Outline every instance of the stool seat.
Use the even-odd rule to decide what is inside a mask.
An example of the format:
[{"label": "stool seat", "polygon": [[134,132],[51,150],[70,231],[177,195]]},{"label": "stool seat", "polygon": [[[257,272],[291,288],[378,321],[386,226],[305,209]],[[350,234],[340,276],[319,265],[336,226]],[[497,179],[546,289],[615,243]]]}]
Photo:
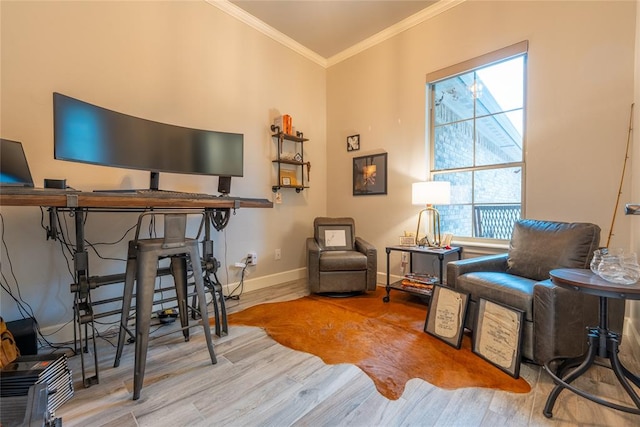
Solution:
[{"label": "stool seat", "polygon": [[[149,339],[149,333],[158,263],[161,258],[169,258],[175,287],[181,324],[185,341],[189,341],[189,324],[187,304],[187,259],[191,263],[203,329],[212,364],[217,363],[210,330],[202,269],[197,240],[185,237],[186,229],[186,213],[163,213],[153,212],[140,215],[135,239],[129,242],[122,310],[116,355],[113,367],[119,367],[126,334],[131,335],[127,327],[134,287],[136,291],[134,385],[133,401],[139,398],[143,383]],[[160,215],[164,216],[165,238],[138,239],[142,218],[148,215]]]}]

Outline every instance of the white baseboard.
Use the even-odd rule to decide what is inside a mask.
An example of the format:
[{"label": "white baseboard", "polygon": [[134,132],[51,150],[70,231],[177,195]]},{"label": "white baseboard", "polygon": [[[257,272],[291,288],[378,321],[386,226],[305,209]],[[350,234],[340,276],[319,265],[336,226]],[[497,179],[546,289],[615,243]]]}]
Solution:
[{"label": "white baseboard", "polygon": [[[273,286],[288,282],[305,278],[307,274],[307,268],[300,268],[275,274],[258,277],[254,279],[244,279],[243,292],[248,292]],[[223,286],[225,295],[227,295],[239,286],[239,282],[235,282]]]},{"label": "white baseboard", "polygon": [[[302,279],[306,277],[306,268],[301,268],[270,275],[258,277],[254,279],[244,279],[243,292],[248,292],[273,286],[292,281]],[[41,329],[42,334],[46,336],[47,340],[53,343],[72,343],[68,346],[73,346],[74,334],[74,322],[43,327]],[[239,283],[237,282],[228,284],[223,286],[225,295],[228,295],[232,290],[236,289]],[[95,325],[97,333],[102,333],[106,332],[110,325],[104,325],[96,323]],[[108,318],[100,319],[101,322],[111,322],[118,319],[114,316]]]}]

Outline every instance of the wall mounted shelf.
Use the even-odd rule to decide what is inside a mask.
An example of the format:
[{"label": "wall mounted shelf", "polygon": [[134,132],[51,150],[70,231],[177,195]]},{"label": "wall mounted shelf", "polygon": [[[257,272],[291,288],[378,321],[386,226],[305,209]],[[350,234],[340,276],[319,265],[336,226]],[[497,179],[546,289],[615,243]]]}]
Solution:
[{"label": "wall mounted shelf", "polygon": [[[283,188],[289,188],[294,189],[298,193],[309,187],[307,185],[310,169],[310,163],[304,161],[304,142],[309,141],[304,137],[302,132],[298,132],[294,135],[282,132],[278,126],[272,124],[271,131],[274,132],[271,137],[276,139],[277,143],[276,157],[272,162],[276,167],[276,176],[277,184],[272,185],[272,191],[275,193]],[[293,152],[285,152],[285,148],[293,149]],[[289,155],[282,157],[285,153]],[[293,154],[293,158],[289,157]]]}]

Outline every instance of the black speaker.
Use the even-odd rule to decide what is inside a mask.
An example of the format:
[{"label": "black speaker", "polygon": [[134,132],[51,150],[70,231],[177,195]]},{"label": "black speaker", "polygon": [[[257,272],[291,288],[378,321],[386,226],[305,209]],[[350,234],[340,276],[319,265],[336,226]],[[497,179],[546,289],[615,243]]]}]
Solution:
[{"label": "black speaker", "polygon": [[36,324],[34,320],[30,318],[7,322],[7,329],[11,332],[14,337],[16,345],[20,351],[21,355],[38,355],[37,331]]},{"label": "black speaker", "polygon": [[231,181],[231,177],[229,176],[219,176],[218,187],[218,192],[222,194],[229,194],[230,192]]},{"label": "black speaker", "polygon": [[44,179],[44,186],[45,188],[66,189],[66,179]]}]

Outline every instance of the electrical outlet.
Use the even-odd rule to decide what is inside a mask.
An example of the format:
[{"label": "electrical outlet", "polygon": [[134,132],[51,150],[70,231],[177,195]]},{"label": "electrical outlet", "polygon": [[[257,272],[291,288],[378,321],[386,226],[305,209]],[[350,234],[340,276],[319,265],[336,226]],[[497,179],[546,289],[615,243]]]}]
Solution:
[{"label": "electrical outlet", "polygon": [[253,266],[257,265],[257,253],[255,252],[249,252],[247,256],[247,265]]},{"label": "electrical outlet", "polygon": [[401,255],[401,262],[406,263],[410,262],[409,261],[409,253],[405,252],[402,252]]},{"label": "electrical outlet", "polygon": [[279,249],[275,249],[275,260],[280,260],[281,258],[281,249],[277,248]]}]

